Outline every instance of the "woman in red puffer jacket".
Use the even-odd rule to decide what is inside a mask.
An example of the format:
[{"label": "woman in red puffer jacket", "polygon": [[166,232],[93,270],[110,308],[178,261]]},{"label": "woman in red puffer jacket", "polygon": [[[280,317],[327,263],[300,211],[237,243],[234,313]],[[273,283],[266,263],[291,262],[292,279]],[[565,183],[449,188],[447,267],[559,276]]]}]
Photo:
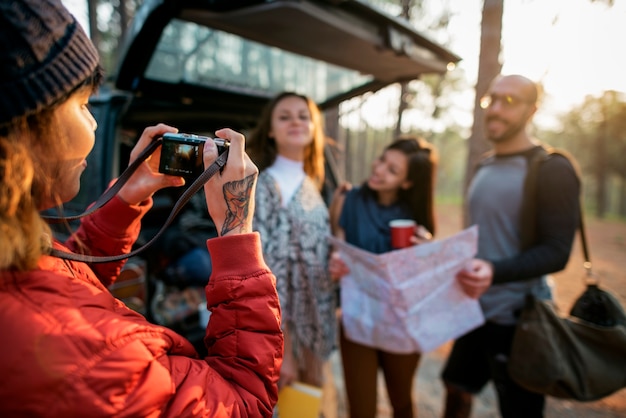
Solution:
[{"label": "woman in red puffer jacket", "polygon": [[[97,53],[86,35],[59,0],[22,0],[0,3],[0,66],[0,272],[0,396],[0,416],[87,417],[270,417],[277,398],[277,384],[282,358],[283,340],[280,328],[280,310],[275,288],[275,278],[264,263],[258,234],[251,231],[257,170],[244,152],[244,137],[229,129],[218,130],[216,135],[231,142],[226,168],[204,185],[209,212],[221,236],[208,241],[214,272],[206,289],[207,304],[212,313],[205,340],[209,355],[201,360],[189,342],[169,329],[152,324],[113,297],[106,287],[115,280],[124,262],[86,264],[55,257],[52,249],[99,256],[128,254],[139,233],[141,219],[152,205],[151,195],[161,188],[185,184],[182,178],[157,173],[159,150],[144,162],[112,200],[82,221],[80,227],[65,244],[56,241],[39,212],[72,199],[77,194],[87,155],[93,148],[96,124],[86,105],[100,78]],[[162,124],[145,129],[131,155],[131,161],[157,137],[177,129]],[[217,148],[211,140],[207,142],[204,153],[205,167],[217,158]]]}]

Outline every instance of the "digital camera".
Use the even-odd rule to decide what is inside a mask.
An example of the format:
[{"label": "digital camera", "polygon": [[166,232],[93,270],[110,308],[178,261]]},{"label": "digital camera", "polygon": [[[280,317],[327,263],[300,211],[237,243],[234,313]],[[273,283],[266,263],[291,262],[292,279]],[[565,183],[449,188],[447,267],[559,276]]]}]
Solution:
[{"label": "digital camera", "polygon": [[229,146],[229,141],[219,138],[211,138],[194,134],[180,133],[165,133],[162,138],[163,139],[159,168],[159,172],[165,174],[179,176],[189,178],[196,178],[204,171],[203,156],[204,143],[209,139],[213,139],[217,146],[218,154],[222,154]]}]

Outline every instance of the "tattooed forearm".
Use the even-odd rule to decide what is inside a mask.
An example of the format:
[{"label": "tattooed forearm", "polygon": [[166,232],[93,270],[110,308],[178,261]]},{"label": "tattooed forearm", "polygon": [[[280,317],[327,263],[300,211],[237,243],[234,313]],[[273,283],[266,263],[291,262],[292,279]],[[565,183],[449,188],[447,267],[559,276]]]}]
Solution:
[{"label": "tattooed forearm", "polygon": [[221,235],[223,235],[230,231],[243,227],[248,216],[249,202],[256,175],[256,173],[242,180],[226,183],[223,187],[223,192],[227,207],[225,220],[222,228]]}]

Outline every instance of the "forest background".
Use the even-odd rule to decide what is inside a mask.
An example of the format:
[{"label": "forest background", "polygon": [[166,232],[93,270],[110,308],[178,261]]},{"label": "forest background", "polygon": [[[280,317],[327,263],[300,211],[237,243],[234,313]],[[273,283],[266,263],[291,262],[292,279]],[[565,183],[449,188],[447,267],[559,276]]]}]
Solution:
[{"label": "forest background", "polygon": [[[606,38],[594,39],[593,17],[614,16],[616,21],[626,17],[625,0],[455,0],[366,0],[372,6],[406,19],[423,34],[461,56],[462,61],[444,75],[428,75],[409,83],[396,85],[346,101],[337,108],[326,112],[327,133],[338,145],[337,166],[341,179],[357,184],[366,178],[371,161],[399,134],[417,134],[434,143],[441,155],[437,186],[438,201],[442,203],[462,203],[469,168],[489,146],[483,138],[481,111],[478,103],[490,80],[503,70],[516,72],[528,68],[538,74],[520,73],[547,85],[544,100],[531,128],[533,134],[543,142],[566,149],[579,161],[584,177],[584,203],[588,214],[602,218],[626,220],[626,164],[622,163],[626,150],[626,94],[617,87],[590,91],[583,97],[565,97],[594,81],[601,81],[626,62],[618,48],[611,48]],[[115,74],[120,43],[125,36],[130,21],[141,0],[63,0],[89,31],[90,36],[100,51],[106,72]],[[550,78],[564,78],[551,68],[564,64],[562,37],[567,35],[560,30],[577,8],[581,25],[575,27],[577,37],[569,39],[570,87],[556,92],[548,89]],[[537,54],[531,55],[534,66],[519,66],[514,61],[522,58],[515,50],[534,49]],[[613,59],[602,66],[593,54],[593,50]],[[581,71],[590,60],[598,64],[596,73]],[[605,23],[602,31],[610,36],[615,31]],[[553,45],[542,49],[538,43]],[[591,46],[580,39],[588,39]]]}]

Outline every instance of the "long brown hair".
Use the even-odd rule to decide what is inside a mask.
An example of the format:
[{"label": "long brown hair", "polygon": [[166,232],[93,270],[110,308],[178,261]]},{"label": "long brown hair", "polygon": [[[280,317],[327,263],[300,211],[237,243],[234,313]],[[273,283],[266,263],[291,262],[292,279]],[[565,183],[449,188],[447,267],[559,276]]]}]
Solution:
[{"label": "long brown hair", "polygon": [[98,67],[93,74],[61,98],[54,104],[34,114],[16,118],[0,127],[0,269],[24,271],[35,268],[40,257],[49,250],[52,238],[51,230],[39,213],[44,202],[50,201],[62,203],[56,190],[54,180],[58,176],[60,168],[59,162],[68,145],[64,140],[57,135],[55,112],[59,105],[64,102],[78,90],[88,88],[95,91],[102,79],[102,70]]},{"label": "long brown hair", "polygon": [[270,137],[272,113],[279,102],[288,97],[296,97],[304,100],[307,104],[313,125],[313,140],[310,145],[305,149],[304,162],[304,171],[318,186],[321,190],[324,180],[324,147],[326,138],[324,132],[321,113],[315,102],[309,97],[292,92],[282,92],[273,98],[265,107],[262,112],[256,127],[248,139],[246,147],[247,152],[261,172],[262,171],[273,164],[278,154],[276,142],[274,138]]},{"label": "long brown hair", "polygon": [[[419,224],[427,228],[430,233],[435,235],[436,229],[436,223],[434,207],[434,197],[436,174],[438,162],[438,155],[435,147],[424,139],[416,136],[403,135],[387,146],[384,150],[398,150],[408,157],[408,168],[407,179],[412,182],[408,189],[399,188],[398,197],[399,201],[407,205],[411,213],[411,217]],[[368,187],[365,181],[364,188],[375,196],[375,192]]]}]

